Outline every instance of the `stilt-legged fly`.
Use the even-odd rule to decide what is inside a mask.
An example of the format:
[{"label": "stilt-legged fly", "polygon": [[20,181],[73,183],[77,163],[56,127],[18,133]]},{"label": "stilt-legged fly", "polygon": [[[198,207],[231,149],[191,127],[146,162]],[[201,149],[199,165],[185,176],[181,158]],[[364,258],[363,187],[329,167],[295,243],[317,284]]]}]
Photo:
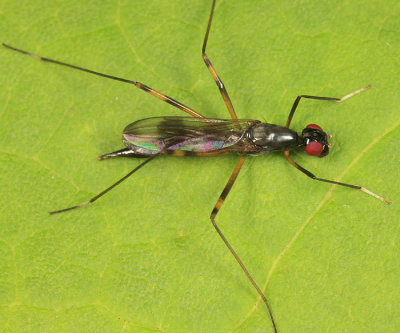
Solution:
[{"label": "stilt-legged fly", "polygon": [[206,53],[206,48],[211,26],[216,0],[213,0],[202,49],[202,57],[219,90],[229,112],[231,119],[220,119],[208,118],[174,99],[138,82],[94,71],[37,55],[3,43],[4,47],[33,57],[42,61],[64,66],[107,78],[131,84],[161,100],[189,114],[192,117],[155,117],[138,120],[128,125],[123,131],[122,140],[126,148],[100,156],[99,160],[117,157],[147,158],[143,162],[122,178],[106,189],[89,200],[74,206],[50,212],[50,214],[57,214],[87,205],[94,202],[159,155],[188,156],[216,156],[231,153],[242,155],[239,160],[211,213],[210,218],[213,226],[240,266],[245,274],[264,302],[269,314],[274,331],[277,332],[277,326],[270,306],[264,293],[255,281],[216,223],[215,218],[232,187],[247,156],[252,155],[260,155],[274,151],[282,151],[289,163],[307,176],[315,180],[343,186],[360,190],[388,204],[387,200],[361,186],[343,183],[318,177],[295,162],[290,156],[290,151],[294,149],[303,149],[307,154],[320,157],[328,156],[330,145],[328,141],[329,137],[321,127],[315,124],[308,124],[300,134],[290,129],[290,124],[301,98],[341,102],[369,88],[368,86],[355,91],[341,98],[300,95],[296,98],[291,109],[285,126],[276,125],[251,119],[238,119],[225,86],[216,71]]}]

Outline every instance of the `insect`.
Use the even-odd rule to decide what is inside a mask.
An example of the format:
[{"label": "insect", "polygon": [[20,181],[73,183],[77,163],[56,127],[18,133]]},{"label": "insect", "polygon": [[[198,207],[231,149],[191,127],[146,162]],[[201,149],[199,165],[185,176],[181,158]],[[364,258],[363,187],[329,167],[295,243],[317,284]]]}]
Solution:
[{"label": "insect", "polygon": [[161,155],[185,156],[189,155],[201,157],[210,156],[217,156],[230,153],[241,154],[240,158],[211,213],[210,218],[213,226],[240,266],[247,277],[262,299],[267,309],[274,331],[278,331],[272,310],[264,293],[259,287],[216,223],[216,216],[233,185],[245,160],[248,155],[260,155],[274,151],[283,151],[287,161],[304,174],[315,180],[339,185],[360,190],[388,204],[388,201],[365,188],[360,186],[342,183],[317,177],[294,161],[290,156],[290,151],[297,148],[304,149],[306,153],[313,156],[324,157],[329,153],[329,137],[321,127],[315,124],[308,124],[300,134],[290,129],[291,122],[301,98],[341,102],[369,88],[368,86],[353,92],[341,98],[301,95],[296,98],[289,115],[285,126],[266,123],[251,119],[238,119],[226,89],[206,53],[206,48],[211,27],[216,0],[213,0],[210,14],[202,49],[202,55],[205,63],[215,81],[232,119],[214,119],[205,117],[199,113],[174,99],[163,94],[141,83],[97,72],[84,68],[39,56],[3,43],[6,48],[31,56],[39,60],[68,67],[107,78],[131,84],[161,100],[166,102],[189,114],[192,117],[157,117],[142,119],[131,123],[124,129],[122,139],[126,148],[100,156],[100,160],[117,157],[147,158],[125,176],[109,187],[89,200],[75,206],[54,211],[49,214],[57,214],[88,205],[94,202],[152,160]]}]

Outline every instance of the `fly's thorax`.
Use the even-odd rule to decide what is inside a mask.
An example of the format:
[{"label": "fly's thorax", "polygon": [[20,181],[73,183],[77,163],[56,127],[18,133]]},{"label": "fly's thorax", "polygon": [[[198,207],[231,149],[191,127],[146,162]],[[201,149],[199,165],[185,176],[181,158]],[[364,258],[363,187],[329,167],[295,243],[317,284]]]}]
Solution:
[{"label": "fly's thorax", "polygon": [[261,147],[264,152],[273,151],[281,151],[293,149],[301,144],[298,134],[294,131],[282,126],[266,123],[259,123],[248,129],[246,133],[246,137],[252,141],[254,145]]}]

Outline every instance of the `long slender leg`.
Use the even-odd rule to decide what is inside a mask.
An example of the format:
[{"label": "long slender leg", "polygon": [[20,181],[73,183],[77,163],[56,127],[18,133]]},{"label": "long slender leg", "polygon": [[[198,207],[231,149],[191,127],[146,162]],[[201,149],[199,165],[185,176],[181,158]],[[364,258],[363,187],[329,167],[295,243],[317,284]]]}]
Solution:
[{"label": "long slender leg", "polygon": [[297,97],[292,107],[287,120],[286,127],[289,128],[292,119],[301,98],[315,99],[319,100],[323,100],[334,101],[339,103],[344,101],[351,97],[364,91],[371,87],[369,85],[365,87],[357,90],[341,98],[329,97],[324,97],[305,95],[301,95]]},{"label": "long slender leg", "polygon": [[95,201],[104,195],[115,187],[121,183],[138,170],[145,165],[155,158],[157,156],[159,156],[159,154],[152,156],[147,159],[136,167],[126,175],[116,182],[89,200],[82,203],[78,205],[63,209],[50,212],[49,211],[50,215],[51,215],[64,212],[78,208],[82,207],[94,202]]},{"label": "long slender leg", "polygon": [[138,88],[169,104],[170,104],[195,117],[204,118],[204,116],[174,99],[145,85],[142,83],[118,77],[94,71],[84,68],[66,63],[59,61],[47,58],[19,49],[9,45],[2,43],[3,46],[7,48],[21,53],[42,61],[51,63],[75,69],[99,76],[114,80],[120,81],[125,83],[132,84]]},{"label": "long slender leg", "polygon": [[237,119],[235,111],[230,99],[227,91],[223,83],[205,52],[206,50],[207,43],[213,16],[216,0],[213,0],[212,6],[210,14],[207,28],[203,44],[202,51],[202,56],[205,63],[216,83],[227,107],[232,119]]},{"label": "long slender leg", "polygon": [[251,283],[263,300],[266,306],[274,328],[274,331],[277,332],[277,330],[273,315],[267,300],[264,294],[258,286],[245,266],[242,261],[228,241],[220,229],[215,222],[215,218],[224,201],[229,193],[236,179],[245,160],[246,155],[244,153],[235,168],[219,198],[211,214],[210,218],[213,225],[215,229],[236,260]]},{"label": "long slender leg", "polygon": [[285,151],[284,154],[289,163],[309,177],[315,180],[329,183],[344,186],[355,189],[360,190],[382,201],[387,204],[390,204],[390,202],[376,194],[361,186],[343,183],[325,179],[317,177],[314,174],[307,170],[302,167],[298,164],[291,158],[289,156],[289,151]]}]

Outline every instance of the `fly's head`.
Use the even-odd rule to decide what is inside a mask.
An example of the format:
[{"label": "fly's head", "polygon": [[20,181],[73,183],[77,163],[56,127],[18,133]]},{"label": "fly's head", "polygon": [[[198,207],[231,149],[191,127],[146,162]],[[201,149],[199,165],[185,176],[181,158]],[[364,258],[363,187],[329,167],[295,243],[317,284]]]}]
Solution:
[{"label": "fly's head", "polygon": [[329,154],[330,143],[328,141],[329,136],[323,131],[321,127],[315,124],[309,124],[302,132],[302,145],[304,148],[306,153],[314,156],[323,157]]}]

